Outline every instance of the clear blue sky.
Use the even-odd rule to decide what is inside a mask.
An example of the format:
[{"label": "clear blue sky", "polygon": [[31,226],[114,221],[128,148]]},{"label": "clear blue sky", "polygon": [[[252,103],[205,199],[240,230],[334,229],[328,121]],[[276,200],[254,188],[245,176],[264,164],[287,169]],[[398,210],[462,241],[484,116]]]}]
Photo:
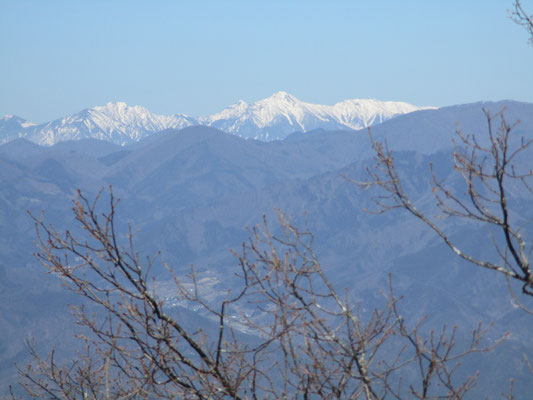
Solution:
[{"label": "clear blue sky", "polygon": [[[528,45],[526,32],[508,19],[506,10],[511,7],[512,0],[402,0],[300,1],[218,0],[214,1],[66,0],[0,0],[0,115],[11,113],[40,123],[111,101],[124,101],[132,105],[144,105],[153,112],[165,114],[182,113],[195,116],[213,113],[240,99],[250,102],[266,97],[279,90],[287,91],[304,101],[329,104],[348,98],[372,98],[404,101],[417,105],[446,105],[485,100],[510,99],[533,102],[533,47]],[[524,4],[533,14],[533,0],[525,0]]]}]

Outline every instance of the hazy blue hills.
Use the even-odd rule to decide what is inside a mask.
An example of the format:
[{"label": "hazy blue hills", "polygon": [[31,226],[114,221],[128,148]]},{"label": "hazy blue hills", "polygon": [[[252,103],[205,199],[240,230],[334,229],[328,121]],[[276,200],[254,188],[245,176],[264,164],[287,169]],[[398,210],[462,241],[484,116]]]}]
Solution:
[{"label": "hazy blue hills", "polygon": [[[63,290],[55,277],[45,274],[33,257],[35,230],[26,210],[38,217],[44,209],[46,220],[60,230],[72,228],[71,201],[78,187],[91,198],[110,184],[119,198],[118,229],[125,230],[130,223],[136,233],[136,245],[141,254],[151,255],[161,249],[162,259],[172,265],[178,275],[187,273],[192,262],[202,277],[210,277],[211,302],[224,297],[233,284],[236,261],[228,249],[238,249],[248,235],[245,228],[259,223],[265,213],[275,230],[275,209],[281,209],[299,226],[308,226],[315,235],[315,248],[329,277],[342,290],[348,287],[350,299],[368,311],[382,300],[381,291],[386,290],[389,272],[398,295],[405,295],[402,308],[405,317],[415,320],[426,315],[428,329],[446,324],[459,326],[461,338],[480,321],[495,324],[488,336],[489,342],[509,329],[511,337],[497,352],[472,358],[469,366],[480,370],[480,393],[497,395],[507,387],[509,377],[516,377],[516,393],[529,393],[533,388],[526,368],[520,367],[523,353],[533,354],[530,336],[533,320],[515,306],[501,277],[462,263],[423,225],[400,211],[378,216],[362,211],[372,206],[370,191],[360,189],[343,176],[361,181],[373,163],[367,130],[320,130],[292,134],[284,140],[268,142],[241,138],[211,127],[193,126],[182,129],[167,129],[125,147],[99,140],[65,141],[46,148],[20,138],[0,146],[0,326],[0,387],[5,390],[15,380],[12,362],[27,362],[24,338],[32,335],[41,352],[56,346],[64,355],[72,350],[71,334],[75,329],[65,304],[79,301]],[[457,121],[463,131],[483,137],[488,130],[482,107],[497,111],[506,106],[507,121],[521,120],[515,132],[533,139],[533,104],[509,102],[481,103],[418,111],[391,119],[371,128],[375,139],[386,139],[394,154],[406,187],[422,210],[435,214],[428,167],[430,162],[439,176],[461,191],[460,179],[453,174],[451,148]],[[489,234],[483,227],[446,220],[446,231],[466,248],[492,258]],[[512,217],[525,222],[533,216],[533,203],[531,195],[519,190],[510,192],[512,205],[518,212]],[[192,326],[196,323],[194,311],[175,308]],[[160,264],[154,268],[158,281],[170,279]]]}]

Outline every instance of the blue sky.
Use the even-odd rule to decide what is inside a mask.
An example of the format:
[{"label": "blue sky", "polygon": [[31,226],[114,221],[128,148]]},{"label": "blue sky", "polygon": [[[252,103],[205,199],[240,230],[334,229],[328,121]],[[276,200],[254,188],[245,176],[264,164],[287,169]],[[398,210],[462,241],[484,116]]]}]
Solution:
[{"label": "blue sky", "polygon": [[[40,123],[111,101],[124,101],[132,105],[140,104],[160,114],[184,113],[193,116],[216,112],[240,99],[251,103],[282,89],[305,101],[330,105],[347,98],[372,98],[404,101],[417,105],[447,105],[484,100],[512,99],[533,102],[533,47],[528,45],[526,32],[509,20],[506,10],[511,7],[512,0],[450,0],[442,1],[426,0],[276,1],[232,1],[96,0],[86,1],[0,0],[0,115],[11,113]],[[533,13],[533,0],[525,0],[523,5]]]}]

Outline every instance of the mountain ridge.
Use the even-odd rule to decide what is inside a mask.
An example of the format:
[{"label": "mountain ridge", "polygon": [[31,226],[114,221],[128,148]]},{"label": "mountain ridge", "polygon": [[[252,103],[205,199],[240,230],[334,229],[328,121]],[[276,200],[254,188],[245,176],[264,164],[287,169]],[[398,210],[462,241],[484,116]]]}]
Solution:
[{"label": "mountain ridge", "polygon": [[[26,210],[38,217],[46,209],[45,219],[60,232],[72,228],[71,199],[79,188],[92,200],[109,184],[120,201],[116,223],[117,233],[133,228],[136,249],[143,255],[161,254],[153,269],[158,285],[175,282],[167,274],[169,265],[178,277],[185,277],[193,264],[209,296],[209,306],[237,291],[238,262],[228,249],[240,249],[252,228],[266,217],[274,234],[280,232],[275,222],[275,209],[283,210],[293,225],[314,232],[313,247],[330,280],[348,295],[351,303],[370,309],[384,300],[381,294],[389,289],[389,275],[393,274],[395,291],[408,296],[398,305],[407,322],[425,318],[424,333],[441,329],[443,320],[459,329],[457,335],[458,348],[471,342],[471,329],[495,322],[486,340],[495,340],[509,330],[514,335],[485,358],[471,360],[472,371],[480,371],[478,386],[483,393],[498,393],[514,374],[516,393],[532,393],[529,369],[509,368],[533,352],[530,337],[533,323],[513,307],[505,280],[462,263],[437,237],[405,213],[367,214],[362,209],[372,209],[371,189],[362,190],[344,177],[359,181],[366,180],[366,168],[373,166],[369,139],[365,131],[320,131],[296,134],[292,139],[266,142],[248,140],[203,126],[161,132],[125,147],[95,140],[63,142],[49,147],[37,146],[22,138],[0,146],[0,231],[4,240],[0,241],[0,321],[4,329],[0,330],[0,392],[17,379],[13,361],[25,366],[30,360],[23,338],[34,337],[36,349],[43,355],[55,346],[59,351],[72,349],[73,322],[66,319],[66,304],[79,304],[61,291],[55,275],[45,274],[34,255],[35,225]],[[487,102],[417,112],[395,118],[371,129],[376,140],[387,140],[406,189],[422,212],[433,213],[433,186],[428,164],[432,165],[437,178],[460,190],[453,169],[453,145],[451,141],[458,123],[465,133],[487,136],[487,123],[482,107],[495,113],[506,107],[505,116],[509,123],[520,120],[516,133],[528,140],[533,137],[533,103]],[[455,224],[452,218],[446,228],[458,242],[489,257],[492,237],[484,228]],[[511,189],[513,205],[525,222],[531,220],[532,198]],[[254,315],[254,304],[230,311],[234,315]],[[171,308],[175,293],[161,292]],[[107,194],[103,194],[101,206],[106,207]],[[533,159],[528,153],[524,167]],[[477,392],[472,398],[486,398]],[[531,237],[531,224],[526,233]]]},{"label": "mountain ridge", "polygon": [[256,139],[266,141],[283,139],[295,131],[305,132],[317,129],[335,130],[342,129],[359,129],[411,112],[435,107],[418,107],[407,103],[375,100],[371,99],[348,99],[331,106],[307,103],[285,92],[280,91],[267,98],[248,104],[241,100],[217,113],[196,118],[183,114],[161,115],[153,113],[143,106],[130,106],[123,102],[110,102],[105,105],[86,109],[72,115],[41,124],[34,124],[19,117],[10,115],[0,118],[0,144],[18,138],[25,138],[40,145],[52,145],[62,141],[92,138],[109,141],[122,145],[136,142],[149,135],[166,129],[179,129],[195,125],[211,126],[247,139]]}]

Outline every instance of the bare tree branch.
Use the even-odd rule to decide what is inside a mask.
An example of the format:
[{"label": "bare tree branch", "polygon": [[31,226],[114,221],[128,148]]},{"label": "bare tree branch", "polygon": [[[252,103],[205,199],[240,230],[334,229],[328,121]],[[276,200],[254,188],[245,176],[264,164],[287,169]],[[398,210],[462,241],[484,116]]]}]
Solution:
[{"label": "bare tree branch", "polygon": [[529,38],[529,44],[533,46],[533,14],[529,15],[525,10],[520,0],[515,0],[513,4],[513,9],[508,11],[510,17],[514,22],[523,27],[527,31]]},{"label": "bare tree branch", "polygon": [[488,125],[488,146],[482,146],[475,136],[465,134],[458,129],[453,156],[455,170],[463,179],[466,189],[466,197],[458,194],[437,178],[431,165],[433,190],[437,204],[444,215],[483,224],[489,227],[494,227],[502,233],[504,239],[502,243],[493,238],[493,244],[500,257],[499,263],[473,256],[460,247],[442,228],[436,220],[418,209],[404,189],[395,164],[393,155],[386,144],[375,141],[369,132],[372,147],[375,153],[375,165],[367,170],[369,178],[365,181],[354,181],[362,188],[375,187],[379,189],[379,194],[372,199],[377,207],[376,212],[381,213],[400,208],[406,210],[431,228],[456,255],[477,266],[496,271],[511,279],[522,283],[522,292],[533,297],[533,278],[529,256],[532,250],[532,245],[525,237],[524,227],[511,218],[512,211],[509,207],[508,187],[519,183],[526,192],[531,193],[530,181],[533,176],[533,170],[525,171],[515,163],[532,144],[533,140],[526,141],[522,138],[518,145],[511,145],[511,134],[518,123],[508,124],[502,111],[492,116],[488,110],[484,110]]},{"label": "bare tree branch", "polygon": [[[385,306],[362,316],[356,305],[351,304],[348,293],[341,295],[327,278],[312,248],[313,235],[308,231],[297,229],[279,212],[280,234],[274,236],[266,220],[250,231],[250,238],[236,255],[240,267],[241,289],[214,307],[201,299],[196,272],[192,268],[188,283],[174,275],[173,279],[178,297],[202,309],[217,326],[216,333],[210,335],[171,316],[158,293],[151,271],[156,259],[146,258],[145,262],[135,250],[131,229],[123,247],[116,230],[116,209],[118,201],[110,190],[108,212],[97,212],[102,192],[92,203],[79,192],[73,208],[75,217],[85,234],[59,233],[41,218],[35,219],[39,248],[37,257],[48,270],[62,279],[69,288],[101,311],[95,316],[82,306],[73,309],[79,323],[89,330],[84,338],[85,350],[70,364],[60,367],[53,354],[44,360],[29,346],[34,362],[20,371],[21,386],[30,398],[70,399],[183,398],[208,399],[310,398],[330,399],[437,398],[460,399],[475,385],[476,373],[459,382],[455,375],[459,360],[471,353],[490,350],[480,344],[484,330],[474,330],[471,346],[461,351],[455,350],[455,330],[444,329],[438,334],[421,332],[422,321],[410,328],[402,317],[391,285]],[[241,322],[233,324],[229,313],[242,303],[256,305],[260,316],[241,315]],[[418,371],[418,379],[408,381],[401,376],[408,371]],[[242,330],[253,338],[244,341]]]}]

